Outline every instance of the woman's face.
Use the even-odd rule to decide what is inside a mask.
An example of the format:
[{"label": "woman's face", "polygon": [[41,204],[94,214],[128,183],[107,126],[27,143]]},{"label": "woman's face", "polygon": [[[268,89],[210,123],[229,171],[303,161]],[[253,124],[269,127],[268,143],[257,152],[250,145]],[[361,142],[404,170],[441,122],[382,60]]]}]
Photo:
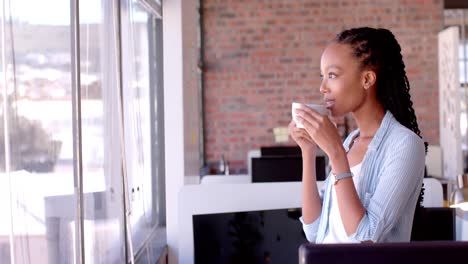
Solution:
[{"label": "woman's face", "polygon": [[322,84],[321,82],[320,91],[324,97],[325,105],[331,112],[332,116],[340,116],[351,112],[355,112],[364,102],[367,94],[364,88],[364,73],[361,69],[359,60],[353,56],[351,47],[346,44],[332,43],[327,46],[322,55],[320,69],[321,67]]}]

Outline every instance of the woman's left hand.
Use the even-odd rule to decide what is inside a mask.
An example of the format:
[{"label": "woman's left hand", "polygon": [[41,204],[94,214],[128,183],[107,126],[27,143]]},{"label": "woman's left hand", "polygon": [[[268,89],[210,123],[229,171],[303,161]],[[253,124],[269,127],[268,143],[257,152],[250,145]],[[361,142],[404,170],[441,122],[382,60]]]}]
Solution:
[{"label": "woman's left hand", "polygon": [[304,128],[317,145],[331,158],[332,158],[337,154],[343,149],[341,139],[339,134],[335,126],[326,115],[323,115],[304,105],[302,105],[295,110],[298,116],[298,121],[303,124]]}]

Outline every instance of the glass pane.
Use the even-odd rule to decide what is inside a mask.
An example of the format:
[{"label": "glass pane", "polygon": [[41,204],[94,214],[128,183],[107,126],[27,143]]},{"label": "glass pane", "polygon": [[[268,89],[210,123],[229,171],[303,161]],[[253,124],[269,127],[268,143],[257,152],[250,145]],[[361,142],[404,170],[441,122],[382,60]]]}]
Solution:
[{"label": "glass pane", "polygon": [[[1,106],[0,111],[0,181],[0,212],[3,212],[3,217],[0,218],[0,263],[10,263],[10,235],[11,231],[10,202],[10,198],[9,175],[6,171],[5,164],[5,146],[4,123],[4,107],[5,105],[4,100],[6,92],[5,86],[5,72],[6,64],[2,58],[8,53],[10,53],[9,46],[3,44],[4,40],[7,41],[5,38],[6,22],[8,22],[4,19],[3,4],[0,7],[0,78],[0,102]],[[11,61],[11,58],[7,58]]]},{"label": "glass pane", "polygon": [[[70,13],[69,1],[47,0],[43,1],[25,0],[6,1],[7,13],[11,12],[11,17],[7,16],[7,37],[4,49],[7,55],[6,66],[1,68],[8,70],[8,88],[2,87],[2,110],[2,143],[7,139],[11,147],[9,152],[5,154],[4,145],[0,146],[3,161],[9,156],[9,168],[2,165],[2,187],[5,175],[11,174],[12,215],[14,242],[14,256],[16,263],[73,263],[75,258],[74,246],[75,212],[76,208],[75,203],[73,170],[71,93]],[[3,243],[5,230],[12,229],[2,223],[0,239]],[[8,200],[1,197],[0,201],[2,209]],[[0,256],[5,256],[5,249],[1,247]],[[50,15],[50,6],[54,6],[54,15]],[[7,129],[6,137],[3,134],[4,125]],[[0,263],[10,263],[2,258]],[[1,218],[6,219],[8,214]]]},{"label": "glass pane", "polygon": [[85,242],[85,257],[86,263],[125,263],[125,244],[122,197],[123,197],[120,139],[120,119],[118,107],[119,100],[119,70],[117,66],[118,51],[117,38],[117,13],[115,1],[101,0],[80,0],[80,30],[81,73],[82,145],[85,224],[84,230]]},{"label": "glass pane", "polygon": [[466,66],[468,62],[468,47],[467,43],[462,40],[460,40],[459,49],[458,48],[459,66],[459,79],[461,84],[467,83],[468,71],[466,71]]},{"label": "glass pane", "polygon": [[150,40],[149,36],[151,15],[134,1],[127,0],[123,5],[122,27],[123,83],[125,147],[126,168],[129,183],[128,187],[131,215],[132,238],[134,253],[138,251],[157,224],[154,198],[158,196],[154,174],[156,170],[151,163],[157,161],[151,154],[151,147],[156,138],[155,133],[151,134],[151,123],[157,120],[150,120],[155,107],[149,107],[152,100],[150,90],[150,61],[155,62],[154,49],[155,42]]}]

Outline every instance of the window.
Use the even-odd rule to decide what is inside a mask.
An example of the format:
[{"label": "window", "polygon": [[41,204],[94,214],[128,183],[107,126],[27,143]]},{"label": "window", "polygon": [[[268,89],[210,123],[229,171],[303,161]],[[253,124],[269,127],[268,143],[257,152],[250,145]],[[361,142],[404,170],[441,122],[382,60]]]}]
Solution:
[{"label": "window", "polygon": [[460,96],[460,131],[464,161],[464,170],[468,170],[468,159],[467,161],[468,153],[468,116],[467,114],[468,108],[467,104],[468,100],[468,29],[468,9],[444,9],[444,23],[445,27],[456,26],[459,28],[460,35],[459,48],[458,50],[459,64]]},{"label": "window", "polygon": [[[65,262],[73,261],[73,224],[75,220],[73,161],[70,74],[71,69],[70,10],[69,2],[48,0],[40,2],[22,0],[18,1],[0,1],[3,8],[1,30],[2,34],[1,89],[1,144],[0,148],[1,162],[1,192],[3,196],[0,201],[1,212],[12,212],[2,217],[0,236],[1,263],[10,263],[10,259],[15,259],[16,263],[47,263],[58,256]],[[53,5],[60,15],[48,16],[47,11],[37,12]]]},{"label": "window", "polygon": [[163,152],[159,152],[163,141],[162,133],[164,129],[158,121],[162,121],[162,99],[157,100],[162,96],[162,83],[157,84],[161,77],[155,79],[152,75],[158,72],[161,60],[158,44],[162,35],[160,21],[154,14],[157,13],[149,1],[122,0],[122,67],[123,107],[125,154],[125,166],[128,182],[130,219],[132,234],[132,243],[135,251],[141,250],[148,239],[148,236],[162,220],[160,216],[162,200],[153,194],[160,192],[165,182],[157,182],[163,173],[159,168],[163,162]]},{"label": "window", "polygon": [[[18,263],[74,263],[79,255],[77,244],[83,241],[84,260],[88,263],[125,263],[126,257],[144,255],[138,263],[155,263],[153,240],[161,232],[159,227],[164,224],[164,142],[162,113],[161,22],[160,1],[140,0],[107,1],[79,0],[80,97],[76,99],[81,104],[80,123],[73,120],[72,46],[71,1],[51,0],[42,1],[24,0],[2,0],[0,6],[1,23],[0,102],[0,211],[12,213],[0,220],[0,263],[11,263],[13,258]],[[82,203],[78,205],[77,179],[75,168],[82,168]],[[75,142],[80,142],[81,162],[77,162],[73,147]],[[83,208],[81,218],[77,214],[79,206]],[[81,141],[78,136],[74,127],[81,132]],[[52,7],[55,11],[53,16],[49,14]],[[82,229],[77,228],[82,222]]]}]

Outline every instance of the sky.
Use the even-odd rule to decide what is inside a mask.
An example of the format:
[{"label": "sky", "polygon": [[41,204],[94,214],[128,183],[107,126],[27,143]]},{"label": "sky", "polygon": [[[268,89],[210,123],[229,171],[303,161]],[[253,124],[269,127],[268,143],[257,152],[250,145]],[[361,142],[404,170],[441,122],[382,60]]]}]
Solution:
[{"label": "sky", "polygon": [[[70,25],[70,0],[6,0],[11,3],[11,11],[15,20],[18,19],[22,22],[39,25]],[[101,20],[102,5],[103,1],[110,1],[108,0],[80,0],[80,24],[88,24],[99,23]],[[134,21],[146,21],[146,15],[140,15],[142,13],[138,12],[133,17]],[[3,9],[0,3],[0,14]],[[136,1],[132,0],[130,1],[133,3]]]},{"label": "sky", "polygon": [[[20,21],[32,24],[55,25],[70,25],[70,0],[10,0],[11,4],[11,11],[14,17],[19,19]],[[101,15],[101,1],[97,0],[80,0],[80,23],[99,23]]]}]

